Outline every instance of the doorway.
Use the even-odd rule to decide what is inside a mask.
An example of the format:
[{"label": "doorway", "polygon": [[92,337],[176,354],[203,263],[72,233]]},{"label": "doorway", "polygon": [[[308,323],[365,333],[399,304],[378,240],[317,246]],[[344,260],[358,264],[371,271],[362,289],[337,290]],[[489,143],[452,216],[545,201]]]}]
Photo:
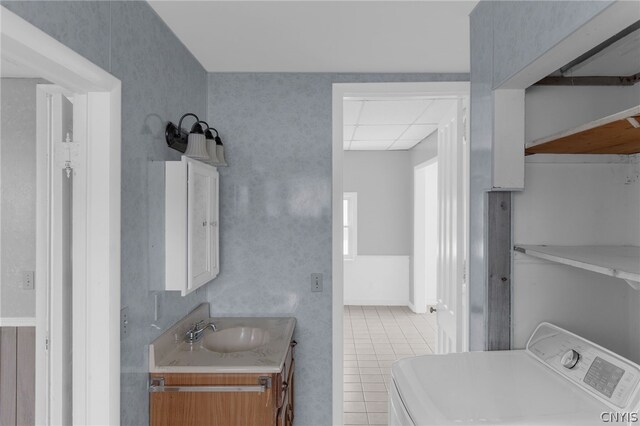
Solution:
[{"label": "doorway", "polygon": [[[383,319],[393,318],[397,324],[388,326],[402,333],[405,340],[408,336],[402,332],[402,328],[397,319],[409,313],[415,315],[410,309],[409,294],[406,298],[405,306],[390,307],[364,306],[344,306],[345,298],[344,254],[345,204],[343,183],[345,178],[344,130],[344,99],[399,97],[448,100],[449,107],[448,112],[456,116],[444,117],[438,123],[437,142],[441,150],[440,140],[454,141],[461,146],[445,155],[457,159],[456,165],[461,165],[454,173],[463,172],[465,160],[460,154],[468,149],[468,144],[462,146],[465,117],[466,111],[463,107],[468,102],[469,90],[468,82],[441,83],[390,83],[334,84],[333,89],[333,222],[332,268],[333,285],[333,424],[344,424],[344,408],[346,403],[355,401],[346,401],[344,391],[347,387],[354,388],[358,385],[349,385],[345,373],[346,368],[356,368],[361,377],[359,381],[364,397],[363,378],[365,372],[360,368],[378,368],[381,376],[388,375],[388,371],[383,372],[377,355],[389,350],[377,351],[373,343],[374,336],[369,336],[372,348],[362,346],[361,356],[362,362],[367,355],[376,355],[377,367],[361,367],[355,342],[356,333],[364,332],[363,325],[370,331],[379,326],[384,331],[385,327]],[[466,297],[466,287],[456,280],[461,279],[465,274],[452,275],[444,275],[443,267],[449,268],[449,264],[439,263],[437,276],[444,276],[448,286],[440,286],[440,291],[452,285],[459,287],[456,291],[456,303]],[[455,335],[465,340],[467,326],[465,313],[456,309]],[[454,185],[450,182],[453,173],[443,179],[439,179],[439,193],[443,192],[444,188],[455,188],[457,192],[461,188],[457,183],[462,183],[467,175],[460,176]],[[394,359],[386,359],[385,369],[400,356],[416,355],[415,351],[403,353],[396,353],[389,340],[392,336],[385,332]],[[456,259],[464,260],[467,254],[466,245],[457,243]],[[442,211],[442,202],[438,199],[439,217],[448,217],[453,210],[448,206]],[[443,307],[442,311],[453,310],[448,303],[450,299],[444,299],[437,305]],[[386,414],[381,413],[385,415],[367,417],[368,422],[382,421]],[[358,194],[358,210],[360,219],[363,213],[362,197]],[[412,166],[407,171],[409,185],[413,187]],[[460,200],[456,212],[462,212],[466,203]],[[353,349],[345,339],[350,333],[353,340]],[[450,201],[455,199],[454,192],[448,191]],[[440,239],[443,232],[439,224],[438,233]],[[441,166],[438,172],[442,178],[444,172]],[[362,238],[357,249],[362,249]],[[462,345],[451,350],[462,350]],[[444,351],[438,348],[438,344],[434,343],[437,351]],[[346,361],[351,361],[348,367],[344,366]],[[363,404],[366,411],[367,403],[364,399]],[[407,318],[401,318],[399,322],[405,322]],[[433,331],[438,328],[435,321]],[[443,187],[442,181],[450,186]],[[357,399],[360,395],[350,395]],[[373,350],[373,354],[364,353]],[[367,342],[360,342],[367,346]],[[404,312],[392,312],[398,310]]]},{"label": "doorway", "polygon": [[33,269],[24,281],[30,281],[35,301],[32,321],[35,328],[33,351],[35,368],[31,368],[34,385],[32,421],[19,424],[119,424],[120,416],[120,189],[120,81],[105,71],[0,5],[0,28],[2,69],[20,70],[39,80],[31,89],[37,100],[30,126],[35,129],[33,148],[37,153],[35,163],[35,260]]}]

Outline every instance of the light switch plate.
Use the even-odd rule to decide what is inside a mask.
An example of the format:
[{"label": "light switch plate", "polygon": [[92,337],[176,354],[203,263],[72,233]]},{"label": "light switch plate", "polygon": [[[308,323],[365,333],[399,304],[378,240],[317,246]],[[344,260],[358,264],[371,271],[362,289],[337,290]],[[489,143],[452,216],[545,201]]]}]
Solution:
[{"label": "light switch plate", "polygon": [[323,290],[323,275],[320,273],[312,273],[311,276],[311,291],[314,292],[322,292]]},{"label": "light switch plate", "polygon": [[128,336],[129,332],[130,323],[129,320],[129,310],[128,306],[121,308],[121,316],[120,320],[121,328],[121,340],[125,339]]}]

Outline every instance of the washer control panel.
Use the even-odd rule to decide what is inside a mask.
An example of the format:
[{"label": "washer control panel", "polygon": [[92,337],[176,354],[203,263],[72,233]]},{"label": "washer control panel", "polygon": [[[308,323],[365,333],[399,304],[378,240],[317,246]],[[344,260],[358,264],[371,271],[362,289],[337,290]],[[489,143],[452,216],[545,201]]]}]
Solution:
[{"label": "washer control panel", "polygon": [[568,379],[575,384],[613,407],[620,409],[626,409],[640,397],[640,366],[612,352],[574,334],[548,323],[542,323],[536,329],[527,344],[527,352],[545,365]]}]

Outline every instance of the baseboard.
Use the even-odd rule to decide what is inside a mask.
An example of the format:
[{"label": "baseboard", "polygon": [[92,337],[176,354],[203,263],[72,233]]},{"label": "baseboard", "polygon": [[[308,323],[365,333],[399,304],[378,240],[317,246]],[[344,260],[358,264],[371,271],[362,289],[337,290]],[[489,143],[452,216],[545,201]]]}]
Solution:
[{"label": "baseboard", "polygon": [[384,300],[345,300],[343,305],[366,306],[409,306],[409,302],[405,300],[404,301]]},{"label": "baseboard", "polygon": [[4,318],[0,318],[0,327],[36,327],[36,319],[32,317],[6,317]]}]

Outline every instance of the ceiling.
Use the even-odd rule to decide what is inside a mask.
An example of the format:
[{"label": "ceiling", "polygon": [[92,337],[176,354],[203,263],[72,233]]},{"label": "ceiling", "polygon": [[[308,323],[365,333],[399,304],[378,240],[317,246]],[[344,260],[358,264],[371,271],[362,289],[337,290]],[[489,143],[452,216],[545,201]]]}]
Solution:
[{"label": "ceiling", "polygon": [[151,6],[204,67],[210,72],[469,72],[469,14],[478,1],[170,1],[148,0]]},{"label": "ceiling", "polygon": [[418,98],[404,99],[374,99],[361,98],[344,100],[344,129],[343,150],[407,150],[412,148],[422,140],[436,130],[439,122],[447,110],[451,108],[453,100],[449,99]]}]

